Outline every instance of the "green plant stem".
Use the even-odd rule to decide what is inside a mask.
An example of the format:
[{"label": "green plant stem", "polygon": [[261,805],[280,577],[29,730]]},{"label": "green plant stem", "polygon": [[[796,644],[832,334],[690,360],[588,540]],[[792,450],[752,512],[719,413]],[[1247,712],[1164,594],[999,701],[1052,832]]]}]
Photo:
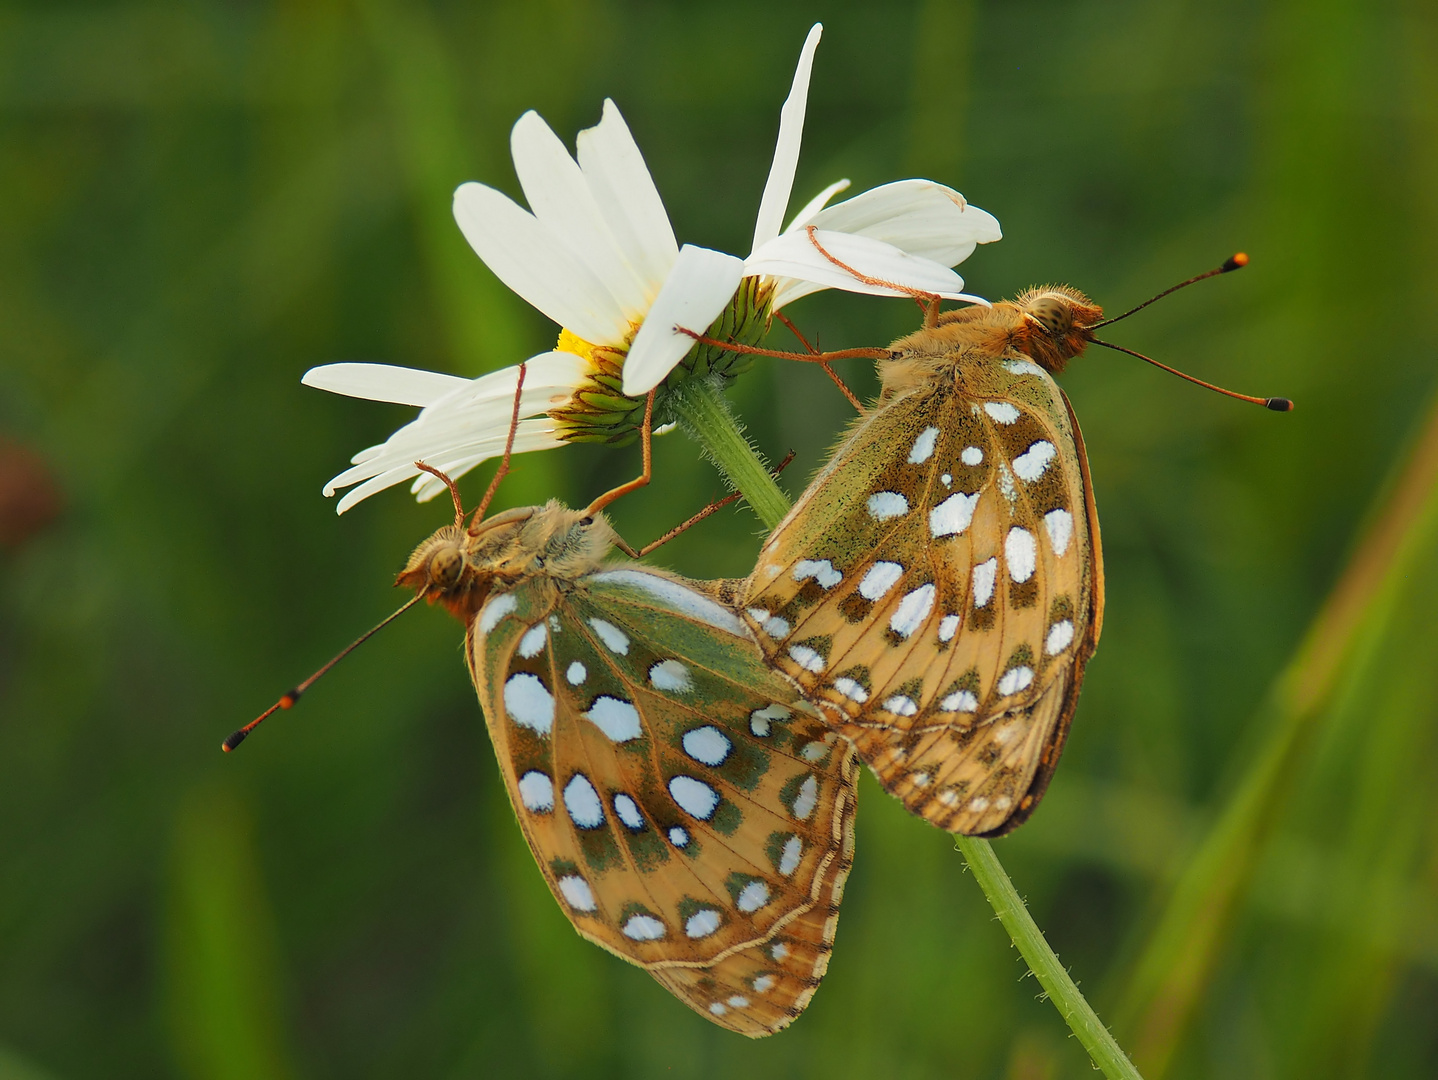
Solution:
[{"label": "green plant stem", "polygon": [[[1103,1074],[1113,1080],[1143,1080],[1081,993],[1038,928],[987,840],[958,835],[957,846],[1009,936],[1053,1004]],[[678,387],[670,402],[687,434],[701,443],[707,455],[742,494],[767,528],[777,527],[790,505],[712,382],[698,381]]]},{"label": "green plant stem", "polygon": [[954,839],[973,874],[1014,944],[1058,1011],[1100,1070],[1111,1079],[1142,1080],[1137,1070],[1089,1004],[1052,949],[1007,875],[988,841],[980,838],[959,835]]},{"label": "green plant stem", "polygon": [[734,488],[740,492],[767,529],[774,529],[788,511],[789,501],[757,452],[745,435],[717,386],[710,379],[699,379],[681,385],[670,394],[666,403],[674,412],[685,432],[701,444],[706,454]]}]

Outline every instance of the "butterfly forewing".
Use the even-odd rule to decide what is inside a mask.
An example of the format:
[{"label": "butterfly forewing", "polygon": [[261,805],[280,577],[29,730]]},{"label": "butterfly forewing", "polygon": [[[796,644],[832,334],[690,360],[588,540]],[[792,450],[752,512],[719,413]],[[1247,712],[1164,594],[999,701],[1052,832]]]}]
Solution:
[{"label": "butterfly forewing", "polygon": [[556,898],[583,937],[649,969],[664,985],[716,1023],[754,1035],[777,1030],[801,1010],[823,967],[761,963],[763,946],[785,935],[801,935],[794,952],[827,956],[829,938],[809,928],[807,913],[836,903],[847,870],[854,799],[853,748],[812,715],[791,684],[765,666],[748,631],[733,612],[677,579],[639,568],[599,570],[567,582],[542,577],[491,598],[472,624],[467,650],[516,815]]},{"label": "butterfly forewing", "polygon": [[971,349],[958,352],[943,377],[894,398],[863,418],[763,549],[745,595],[746,616],[771,660],[824,707],[885,785],[913,811],[954,832],[989,834],[1017,825],[1042,793],[1071,716],[1081,672],[1096,638],[1095,598],[1101,587],[1094,539],[1096,528],[1080,438],[1062,393],[1044,370],[1012,350],[1001,357]]}]

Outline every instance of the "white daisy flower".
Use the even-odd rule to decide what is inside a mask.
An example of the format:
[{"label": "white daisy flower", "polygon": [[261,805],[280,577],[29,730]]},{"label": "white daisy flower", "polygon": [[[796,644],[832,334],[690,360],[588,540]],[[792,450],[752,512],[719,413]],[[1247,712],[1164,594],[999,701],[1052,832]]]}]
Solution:
[{"label": "white daisy flower", "polygon": [[[645,395],[685,363],[680,379],[746,365],[750,359],[698,345],[676,327],[703,329],[724,340],[758,339],[772,310],[823,287],[895,296],[917,290],[969,301],[950,266],[1001,234],[993,217],[965,204],[959,193],[928,181],[898,181],[826,209],[847,181],[831,185],[779,232],[796,169],[812,61],[822,28],[816,24],[805,43],[791,92],[782,109],[778,141],[748,260],[689,244],[680,249],[648,168],[616,106],[606,99],[600,124],[579,133],[575,158],[537,113],[528,112],[515,124],[510,143],[528,211],[494,188],[470,181],[453,196],[456,221],[474,250],[505,284],[562,327],[555,350],[528,359],[514,450],[540,450],[575,441],[623,442],[632,438],[642,420]],[[445,491],[442,482],[414,466],[418,460],[456,477],[503,450],[513,412],[517,365],[474,380],[387,365],[333,364],[310,370],[304,384],[351,396],[422,406],[420,416],[381,444],[363,451],[323,489],[328,496],[352,486],[336,507],[339,514],[380,490],[414,477],[412,491],[422,502]]]},{"label": "white daisy flower", "polygon": [[[527,112],[516,124],[510,137],[516,173],[532,210],[525,210],[497,190],[475,182],[462,184],[454,196],[454,216],[472,247],[504,283],[564,328],[554,351],[528,359],[515,451],[546,449],[587,438],[602,441],[637,429],[644,405],[623,400],[620,372],[629,343],[678,258],[678,246],[652,177],[618,109],[606,100],[600,124],[579,134],[577,162],[536,112]],[[412,490],[422,502],[446,490],[440,480],[414,466],[420,460],[455,477],[503,451],[513,411],[518,365],[473,380],[394,366],[350,363],[319,366],[302,377],[306,385],[351,396],[423,406],[418,419],[396,431],[384,444],[359,452],[348,469],[325,484],[325,495],[358,484],[338,502],[338,514],[381,490],[414,477]]]},{"label": "white daisy flower", "polygon": [[[949,268],[966,259],[979,243],[998,241],[1002,235],[997,218],[971,205],[955,190],[928,180],[905,180],[881,186],[830,208],[827,201],[850,186],[847,179],[831,184],[797,213],[786,230],[779,231],[791,194],[802,138],[812,64],[823,26],[815,23],[806,40],[788,97],[783,105],[775,153],[759,209],[750,256],[743,262],[742,278],[758,278],[757,292],[770,313],[802,296],[827,288],[878,295],[909,296],[914,290],[952,299],[987,304],[982,298],[963,293],[963,280]],[[685,278],[676,272],[666,283],[633,344],[624,368],[624,393],[639,396],[658,384],[693,345],[693,339],[677,328],[702,329],[723,311],[734,291],[718,271]]]}]

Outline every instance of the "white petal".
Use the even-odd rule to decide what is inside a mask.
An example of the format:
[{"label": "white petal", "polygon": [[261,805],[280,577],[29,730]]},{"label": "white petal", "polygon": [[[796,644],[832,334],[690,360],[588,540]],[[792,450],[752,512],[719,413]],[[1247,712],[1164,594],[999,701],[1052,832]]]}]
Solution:
[{"label": "white petal", "polygon": [[846,190],[850,185],[850,180],[842,179],[829,185],[797,212],[790,224],[784,231],[789,232],[808,224],[814,216],[827,206],[829,201],[833,196]]},{"label": "white petal", "polygon": [[[557,448],[569,444],[560,435],[560,427],[546,417],[520,421],[517,429],[513,452],[517,454]],[[460,453],[457,449],[454,459],[438,458],[435,466],[453,478],[463,475],[482,462],[503,455],[503,439],[497,445],[490,443],[470,453]],[[412,482],[410,490],[418,502],[426,502],[447,493],[447,486],[432,474],[422,473]]]},{"label": "white petal", "polygon": [[[415,420],[395,431],[383,445],[369,449],[353,458],[355,466],[330,482],[332,487],[342,487],[397,466],[412,466],[417,459],[442,467],[428,458],[506,433],[513,415],[513,402],[517,368],[509,368],[477,380],[423,410]],[[588,366],[585,361],[571,353],[555,352],[529,360],[519,416],[526,417],[545,412],[569,399]]]},{"label": "white petal", "polygon": [[[431,403],[408,428],[424,427],[431,442],[436,432],[453,428],[460,434],[472,431],[477,420],[494,418],[506,421],[511,414],[519,367],[512,366],[464,383],[449,394]],[[520,415],[526,416],[545,411],[567,399],[588,371],[588,362],[574,353],[555,350],[526,360],[526,375]],[[357,457],[367,461],[373,454],[367,451]]]},{"label": "white petal", "polygon": [[624,258],[581,169],[556,134],[535,111],[524,113],[511,130],[511,150],[517,175],[534,217],[592,271],[614,298],[627,321],[638,321],[649,303],[648,284]]},{"label": "white petal", "polygon": [[647,287],[646,304],[651,303],[677,259],[678,247],[668,216],[643,157],[616,105],[606,98],[600,123],[579,133],[577,143],[579,165],[623,255]]},{"label": "white petal", "polygon": [[774,282],[774,291],[771,298],[771,310],[777,312],[783,307],[797,299],[815,292],[822,291],[829,286],[814,283],[795,278],[776,278]]},{"label": "white petal", "polygon": [[[819,284],[795,278],[774,278],[775,287],[770,303],[770,311],[776,311],[802,297],[829,288],[828,284]],[[974,294],[960,293],[945,297],[958,301],[985,306],[992,306],[990,301]]]},{"label": "white petal", "polygon": [[424,407],[471,382],[467,379],[442,373],[391,365],[363,363],[336,363],[313,368],[306,372],[301,381],[304,385],[352,397]]},{"label": "white petal", "polygon": [[[953,299],[965,298],[962,279],[951,270],[927,259],[911,255],[890,244],[861,236],[818,230],[815,239],[834,258],[870,278]],[[780,235],[745,261],[745,273],[784,278],[796,278],[822,286],[875,295],[896,296],[909,295],[901,289],[863,281],[833,262],[816,248],[806,230]]]},{"label": "white petal", "polygon": [[703,333],[732,299],[744,273],[744,261],[723,253],[686,244],[681,250],[674,268],[634,340],[623,367],[623,393],[633,396],[644,394],[662,381],[695,343],[692,338],[675,330],[678,325]]},{"label": "white petal", "polygon": [[[414,463],[419,460],[443,470],[460,459],[476,458],[470,465],[493,455],[489,452],[496,447],[501,451],[508,429],[508,417],[493,416],[487,424],[475,423],[472,431],[460,433],[452,429],[435,431],[416,422],[399,429],[373,454],[330,480],[323,491],[326,496],[332,496],[339,489],[399,470],[405,474],[384,485],[419,475]],[[532,430],[536,424],[547,430],[555,426],[551,419],[543,417],[520,421],[522,430]]]},{"label": "white petal", "polygon": [[781,109],[780,124],[775,153],[757,217],[752,249],[756,251],[779,234],[791,193],[802,137],[813,58],[822,33],[822,24],[816,23],[811,29],[804,44],[789,95]]},{"label": "white petal", "polygon": [[[342,499],[338,513],[373,493],[421,474],[414,463],[419,460],[457,477],[480,462],[502,453],[511,421],[518,367],[512,367],[466,383],[424,409],[415,420],[395,431],[386,442],[356,455],[352,466],[327,483],[324,494],[333,495],[338,488],[361,484]],[[520,405],[521,418],[542,414],[567,400],[588,369],[588,362],[574,354],[555,351],[526,361],[526,378]],[[547,416],[519,422],[515,447],[518,452],[560,445],[555,422]],[[444,488],[436,478],[427,477],[415,490],[427,499]]]},{"label": "white petal", "polygon": [[1002,235],[997,219],[987,212],[967,204],[962,195],[949,187],[926,180],[905,180],[883,185],[819,212],[811,223],[822,229],[863,235],[889,243],[905,251],[951,267],[971,255],[977,243],[997,242]]},{"label": "white petal", "polygon": [[[419,471],[412,466],[393,469],[375,476],[346,493],[336,507],[336,514],[342,514],[368,497],[415,476]],[[552,433],[553,424],[546,419],[521,421],[514,441],[514,453],[522,453],[557,447],[565,444]],[[466,464],[458,465],[436,454],[426,460],[455,478],[481,462],[502,455],[507,438],[507,432],[486,441],[483,450],[470,456]],[[444,485],[432,476],[436,486],[430,497],[444,490]],[[532,424],[543,426],[545,430],[527,427]]]},{"label": "white petal", "polygon": [[453,205],[455,219],[474,251],[508,287],[550,318],[592,344],[621,345],[629,324],[611,293],[595,275],[532,215],[500,192],[476,182],[468,182],[456,189]]}]

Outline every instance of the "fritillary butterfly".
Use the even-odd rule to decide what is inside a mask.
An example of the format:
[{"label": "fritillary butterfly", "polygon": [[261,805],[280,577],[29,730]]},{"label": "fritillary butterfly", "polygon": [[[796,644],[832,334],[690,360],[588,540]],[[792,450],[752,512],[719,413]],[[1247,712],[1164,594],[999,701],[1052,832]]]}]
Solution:
[{"label": "fritillary butterfly", "polygon": [[515,814],[558,904],[582,936],[646,970],[687,1005],[719,1025],[755,1038],[780,1030],[804,1009],[827,968],[843,886],[852,861],[856,763],[853,748],[815,716],[790,683],[767,666],[741,617],[703,585],[640,564],[607,565],[602,561],[617,538],[603,515],[550,504],[505,511],[471,527],[445,526],[417,548],[398,582],[447,607],[467,626],[466,654]]},{"label": "fritillary butterfly", "polygon": [[1097,328],[1119,321],[1177,290],[1248,264],[1241,253],[1107,321],[1100,307],[1069,286],[1037,287],[1008,302],[940,314],[932,297],[925,328],[884,350],[778,355],[818,361],[861,355],[877,357],[882,387],[878,407],[861,418],[767,542],[742,592],[746,616],[772,663],[796,682],[855,746],[883,785],[914,813],[951,832],[999,836],[1025,822],[1047,789],[1068,733],[1085,669],[1100,639],[1105,585],[1099,528],[1082,434],[1068,398],[1052,378],[1091,343],[1122,351],[1211,390],[1283,413],[1293,408],[1290,399],[1236,394],[1095,336]]},{"label": "fritillary butterfly", "polygon": [[434,467],[415,462],[449,486],[456,518],[416,548],[396,583],[416,591],[411,600],[222,744],[230,752],[270,715],[289,707],[339,660],[421,599],[442,604],[466,626],[466,654],[511,803],[528,844],[557,902],[580,935],[640,967],[707,1020],[752,1038],[783,1030],[808,1005],[828,966],[844,886],[853,858],[857,755],[791,684],[769,667],[725,589],[636,564],[607,565],[604,558],[615,545],[637,558],[738,496],[718,501],[637,553],[615,534],[600,508],[650,481],[653,391],[642,424],[643,473],[576,512],[556,502],[483,516],[510,463],[525,376],[520,365],[509,437],[500,465],[468,528],[456,483]]},{"label": "fritillary butterfly", "polygon": [[1103,609],[1103,575],[1098,523],[1082,438],[1067,398],[1051,377],[1084,350],[1102,310],[1074,289],[1055,287],[1029,291],[1014,301],[946,313],[933,325],[895,343],[880,364],[880,406],[861,418],[765,545],[742,596],[746,617],[774,665],[798,683],[909,810],[950,831],[991,836],[1010,831],[1029,817],[1052,776],[1072,718],[1084,669],[1099,639]]}]

